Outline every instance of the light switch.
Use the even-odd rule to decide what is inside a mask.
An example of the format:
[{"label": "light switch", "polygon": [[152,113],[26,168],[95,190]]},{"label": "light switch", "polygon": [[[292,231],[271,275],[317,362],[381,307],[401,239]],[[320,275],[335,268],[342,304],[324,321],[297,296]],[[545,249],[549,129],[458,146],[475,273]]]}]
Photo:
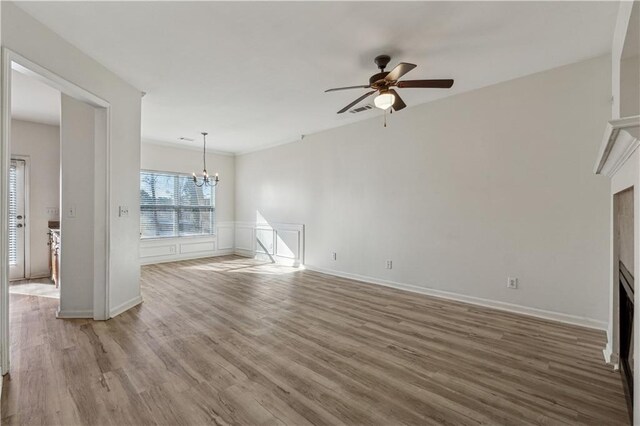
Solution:
[{"label": "light switch", "polygon": [[68,218],[75,218],[76,216],[76,207],[74,206],[70,206],[66,208]]},{"label": "light switch", "polygon": [[47,207],[46,209],[46,213],[48,220],[55,220],[59,218],[59,209],[56,207]]}]

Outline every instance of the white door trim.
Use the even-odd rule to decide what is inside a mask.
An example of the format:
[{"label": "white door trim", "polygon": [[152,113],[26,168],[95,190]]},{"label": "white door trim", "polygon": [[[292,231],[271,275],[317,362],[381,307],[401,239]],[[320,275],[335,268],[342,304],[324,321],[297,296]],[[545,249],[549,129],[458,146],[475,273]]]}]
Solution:
[{"label": "white door trim", "polygon": [[[9,370],[9,337],[8,240],[8,178],[10,159],[11,121],[11,70],[15,69],[40,81],[72,97],[87,103],[99,109],[103,108],[106,119],[105,133],[106,151],[105,184],[106,188],[105,201],[105,246],[100,248],[106,255],[104,266],[103,280],[97,280],[94,284],[94,319],[109,319],[109,271],[111,266],[109,253],[110,245],[110,203],[111,199],[110,186],[111,169],[110,156],[111,135],[110,131],[111,115],[111,106],[109,102],[101,98],[7,48],[2,47],[2,89],[1,110],[2,130],[0,142],[0,197],[3,201],[0,205],[0,374],[6,374]],[[102,303],[95,303],[96,295],[103,295]]]}]

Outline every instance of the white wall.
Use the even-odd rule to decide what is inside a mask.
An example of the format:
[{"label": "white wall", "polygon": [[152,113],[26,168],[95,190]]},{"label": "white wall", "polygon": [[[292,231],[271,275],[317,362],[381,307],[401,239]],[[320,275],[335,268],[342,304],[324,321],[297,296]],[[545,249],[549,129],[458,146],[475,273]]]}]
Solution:
[{"label": "white wall", "polygon": [[[384,282],[407,285],[417,290],[435,290],[560,314],[559,318],[606,328],[608,305],[608,274],[610,203],[608,180],[591,172],[601,139],[603,123],[610,118],[611,61],[604,57],[536,74],[407,109],[390,117],[388,127],[383,129],[381,117],[308,136],[302,141],[236,157],[236,221],[255,221],[258,213],[268,221],[305,224],[305,264],[310,267]],[[512,290],[506,288],[507,276],[519,277],[519,289]],[[385,260],[393,259],[393,270],[385,269]],[[331,252],[337,252],[337,261],[331,259]]]},{"label": "white wall", "polygon": [[[94,271],[94,226],[95,200],[93,196],[95,185],[95,166],[93,161],[95,150],[95,111],[93,107],[63,94],[61,105],[61,205],[62,210],[61,221],[60,278],[60,301],[59,316],[93,317]],[[69,208],[74,210],[73,215],[69,214]]]},{"label": "white wall", "polygon": [[[214,236],[197,236],[174,238],[147,239],[141,241],[140,254],[142,264],[162,262],[193,258],[221,255],[233,253],[234,243],[235,193],[235,160],[233,156],[207,153],[207,165],[209,174],[219,173],[220,182],[216,189],[216,209],[215,216],[216,230]],[[147,141],[141,145],[141,169],[174,172],[190,174],[194,172],[201,173],[203,161],[201,147],[197,149],[174,148]]]},{"label": "white wall", "polygon": [[[139,247],[139,189],[141,92],[127,83],[18,8],[11,2],[1,2],[2,12],[2,45],[110,103],[111,113],[109,132],[111,141],[108,157],[111,168],[108,184],[110,189],[108,222],[109,226],[108,250],[110,269],[109,279],[110,287],[109,301],[112,315],[140,302],[139,272],[140,268],[137,254]],[[118,218],[118,208],[121,204],[129,208],[129,217]],[[105,146],[96,146],[96,152],[102,152]],[[107,157],[103,157],[103,167]]]},{"label": "white wall", "polygon": [[11,155],[28,156],[30,162],[29,191],[30,212],[27,220],[30,236],[30,271],[26,271],[29,277],[41,277],[49,275],[48,221],[53,220],[59,220],[59,216],[49,216],[47,209],[52,208],[59,209],[60,193],[60,128],[55,126],[13,119],[11,125]]},{"label": "white wall", "polygon": [[620,111],[621,117],[626,117],[640,115],[640,55],[623,57],[620,63]]}]

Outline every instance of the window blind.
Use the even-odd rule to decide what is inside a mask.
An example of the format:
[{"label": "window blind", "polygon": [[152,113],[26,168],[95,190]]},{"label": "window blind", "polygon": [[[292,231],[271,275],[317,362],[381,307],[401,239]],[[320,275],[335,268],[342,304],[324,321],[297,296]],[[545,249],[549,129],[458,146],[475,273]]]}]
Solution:
[{"label": "window blind", "polygon": [[17,230],[16,226],[17,224],[16,220],[17,212],[17,169],[16,165],[13,161],[10,166],[9,175],[9,265],[16,265],[17,259]]},{"label": "window blind", "polygon": [[187,175],[167,172],[140,171],[141,238],[152,238],[203,235],[210,235],[214,233],[215,210],[215,188],[206,186],[198,187],[193,183],[191,176]]}]

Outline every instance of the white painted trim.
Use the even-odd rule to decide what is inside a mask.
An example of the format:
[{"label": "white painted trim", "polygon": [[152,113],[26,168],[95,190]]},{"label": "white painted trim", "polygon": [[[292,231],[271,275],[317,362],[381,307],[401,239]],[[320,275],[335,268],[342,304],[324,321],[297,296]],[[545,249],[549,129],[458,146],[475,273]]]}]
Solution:
[{"label": "white painted trim", "polygon": [[[202,152],[202,141],[197,139],[193,142],[183,142],[185,143],[175,142],[163,141],[148,139],[142,139],[140,143],[146,144],[177,149],[181,149],[193,151]],[[235,153],[226,151],[220,151],[213,149],[207,148],[207,154],[212,154],[216,155],[225,156],[235,157],[237,155]],[[191,145],[186,145],[188,143]]]},{"label": "white painted trim", "polygon": [[495,301],[487,299],[450,292],[390,281],[361,275],[342,272],[308,265],[305,265],[305,269],[321,273],[354,280],[366,283],[384,286],[440,298],[462,302],[495,309],[563,323],[601,330],[606,330],[607,326],[607,322],[567,314],[550,311],[503,302]]},{"label": "white painted trim", "polygon": [[255,257],[255,252],[247,250],[239,249],[235,249],[233,253],[233,254],[244,257],[251,258]]},{"label": "white painted trim", "polygon": [[[8,284],[9,280],[8,239],[8,203],[3,201],[0,205],[0,319],[0,370],[3,375],[9,372],[10,365],[9,352],[10,345],[9,330],[9,293]],[[0,196],[1,200],[7,200],[9,192],[8,175],[10,164],[10,142],[11,132],[10,128],[11,70],[10,66],[11,62],[8,52],[3,48],[2,53],[2,77],[0,94],[2,95],[2,130],[0,152]]]},{"label": "white painted trim", "polygon": [[138,305],[144,302],[140,294],[132,299],[121,304],[113,308],[110,312],[110,319]]},{"label": "white painted trim", "polygon": [[93,319],[93,310],[71,310],[61,311],[59,308],[56,313],[56,318],[61,319]]},{"label": "white painted trim", "polygon": [[[94,142],[98,134],[96,126],[100,123],[104,125],[105,135],[105,180],[103,189],[105,190],[104,210],[104,225],[105,239],[103,248],[105,257],[102,271],[94,269],[94,275],[96,278],[94,285],[94,320],[105,320],[109,319],[110,307],[110,281],[111,259],[110,253],[111,241],[111,179],[112,173],[111,150],[111,121],[112,117],[111,106],[108,102],[106,107],[95,110],[94,115]],[[101,302],[96,296],[101,293],[105,299]],[[104,273],[104,282],[98,279]],[[94,250],[98,247],[94,241]],[[97,216],[94,212],[94,221]],[[94,268],[96,263],[94,258]]]},{"label": "white painted trim", "polygon": [[45,278],[50,279],[51,277],[51,275],[47,272],[39,272],[36,274],[32,275],[30,279],[33,280],[37,279],[41,279]]},{"label": "white painted trim", "polygon": [[302,136],[301,138],[292,140],[280,141],[275,142],[270,144],[237,152],[235,156],[245,155],[274,148],[285,145],[296,143],[301,143],[304,139]]},{"label": "white painted trim", "polygon": [[[2,79],[7,81],[7,85],[10,89],[11,79],[11,70],[14,69],[60,91],[62,93],[86,103],[98,109],[103,109],[105,116],[105,150],[106,154],[105,175],[105,233],[106,257],[104,265],[104,280],[94,280],[94,319],[106,320],[108,318],[110,299],[110,274],[111,262],[109,250],[110,250],[111,198],[110,178],[112,173],[110,160],[111,150],[111,104],[107,101],[82,88],[15,52],[7,48],[3,48],[3,57],[6,57],[5,72]],[[10,136],[10,107],[3,109],[3,115],[8,117],[7,132]],[[104,303],[95,303],[95,297],[98,293],[105,295]],[[11,143],[9,138],[2,143]],[[7,242],[0,239],[0,245]],[[10,106],[10,96],[6,105]],[[8,173],[7,168],[3,174]]]},{"label": "white painted trim", "polygon": [[[304,265],[305,253],[305,226],[302,224],[297,224],[274,222],[245,222],[239,221],[235,223],[235,252],[246,257],[255,257],[263,254],[268,257],[272,261],[281,264],[294,266],[296,267]],[[297,232],[297,253],[294,253],[294,257],[285,256],[278,254],[278,246],[279,234],[283,232]],[[258,249],[257,238],[257,231],[272,231],[274,244],[270,252],[266,253]],[[237,231],[242,229],[249,230],[251,234],[251,242],[249,246],[238,244]]]},{"label": "white painted trim", "polygon": [[219,250],[212,253],[210,252],[195,253],[187,255],[158,256],[149,257],[140,259],[140,265],[146,265],[177,262],[180,261],[200,259],[213,257],[217,257],[230,255],[234,254],[234,250],[230,249],[231,250]]},{"label": "white painted trim", "polygon": [[[141,265],[173,262],[183,260],[188,260],[229,255],[234,253],[235,241],[235,223],[227,221],[219,222],[215,225],[215,234],[205,235],[143,239],[140,240],[140,250],[139,257]],[[230,232],[229,241],[226,241],[225,247],[220,247],[220,243],[222,230]],[[213,248],[198,249],[194,249],[202,244],[211,244]]]},{"label": "white painted trim", "polygon": [[90,104],[95,107],[104,108],[110,108],[110,103],[103,99],[65,79],[43,67],[31,61],[18,53],[11,50],[5,47],[3,50],[7,56],[9,67],[22,73],[62,92],[69,96]]},{"label": "white painted trim", "polygon": [[[14,68],[68,95],[98,108],[106,108],[106,153],[110,156],[111,134],[111,112],[110,103],[11,50],[3,46],[2,50],[1,95],[1,115],[2,125],[0,143],[0,197],[5,200],[8,195],[8,176],[10,156],[11,116],[10,104],[11,100],[11,73]],[[0,372],[5,375],[9,370],[9,328],[8,245],[8,203],[1,203],[0,208]],[[105,236],[107,244],[105,280],[104,289],[97,289],[94,283],[94,294],[98,291],[107,295],[104,313],[97,312],[74,311],[58,312],[60,318],[89,318],[100,317],[109,311],[110,278],[109,271],[111,266],[109,253],[110,227],[110,190],[109,186],[111,170],[111,166],[107,158],[106,171],[106,179],[107,183]]]},{"label": "white painted trim", "polygon": [[606,331],[607,339],[607,343],[605,347],[602,352],[603,352],[603,356],[606,363],[612,365],[615,371],[619,369],[619,359],[618,354],[613,352],[612,344],[612,340],[608,330]]},{"label": "white painted trim", "polygon": [[635,1],[620,1],[615,25],[613,35],[611,54],[612,66],[612,95],[613,99],[612,106],[612,116],[615,120],[620,117],[620,92],[621,88],[620,81],[620,64],[623,57],[625,42]]},{"label": "white painted trim", "polygon": [[596,163],[594,169],[594,174],[603,174],[609,177],[613,176],[633,153],[640,144],[638,137],[638,132],[640,128],[640,116],[633,116],[609,121],[606,126]]}]

